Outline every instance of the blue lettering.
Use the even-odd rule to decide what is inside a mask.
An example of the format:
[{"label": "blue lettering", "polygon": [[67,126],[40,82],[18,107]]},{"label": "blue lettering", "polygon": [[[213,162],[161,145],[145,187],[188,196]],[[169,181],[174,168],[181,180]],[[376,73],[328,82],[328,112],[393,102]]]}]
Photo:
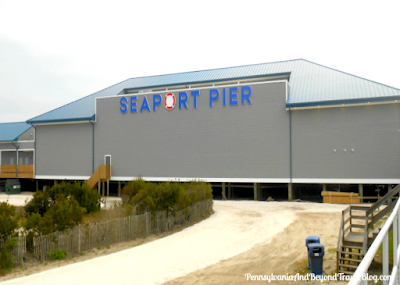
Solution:
[{"label": "blue lettering", "polygon": [[197,97],[200,93],[200,91],[198,90],[194,91],[191,91],[191,95],[193,96],[194,102],[194,107],[196,110],[197,106]]},{"label": "blue lettering", "polygon": [[154,94],[153,97],[153,111],[156,111],[156,106],[161,105],[162,101],[162,96],[159,94]]},{"label": "blue lettering", "polygon": [[249,103],[247,104],[251,104],[250,95],[251,97],[252,91],[250,86],[243,86],[241,92],[241,104],[245,104],[245,100]]},{"label": "blue lettering", "polygon": [[229,89],[230,101],[230,105],[238,105],[237,98],[237,94],[238,88],[236,87],[230,87]]},{"label": "blue lettering", "polygon": [[224,87],[223,92],[223,106],[226,106],[226,90]]},{"label": "blue lettering", "polygon": [[121,105],[120,109],[121,113],[126,113],[127,111],[127,99],[126,97],[122,97],[120,100],[120,105]]},{"label": "blue lettering", "polygon": [[188,95],[186,92],[179,92],[179,109],[182,109],[182,105],[186,108],[184,109],[188,109],[187,105]]},{"label": "blue lettering", "polygon": [[149,106],[148,103],[147,98],[148,97],[144,96],[142,104],[140,111],[140,112],[144,112],[142,111],[145,110],[145,109],[150,112],[151,111]]},{"label": "blue lettering", "polygon": [[210,89],[210,100],[209,104],[211,108],[213,105],[213,101],[217,101],[219,97],[219,93],[218,89]]},{"label": "blue lettering", "polygon": [[130,99],[130,112],[137,112],[136,106],[137,104],[136,99],[137,101],[137,96],[131,96]]}]

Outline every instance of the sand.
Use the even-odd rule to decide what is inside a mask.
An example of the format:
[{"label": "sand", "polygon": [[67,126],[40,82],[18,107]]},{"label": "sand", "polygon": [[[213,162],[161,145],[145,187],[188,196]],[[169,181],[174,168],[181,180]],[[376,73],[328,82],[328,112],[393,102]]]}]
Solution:
[{"label": "sand", "polygon": [[19,194],[7,195],[7,194],[3,192],[1,193],[0,194],[0,203],[3,202],[7,202],[12,205],[17,206],[23,206],[32,199],[33,193],[31,192],[21,192],[21,194]]},{"label": "sand", "polygon": [[240,201],[214,201],[215,214],[206,220],[176,233],[133,248],[77,263],[64,266],[28,276],[2,282],[1,284],[68,284],[75,283],[98,284],[171,284],[241,284],[246,283],[245,273],[266,275],[270,273],[279,274],[305,272],[306,258],[305,238],[310,235],[318,235],[325,246],[327,253],[324,265],[326,271],[333,271],[336,263],[335,251],[341,212],[346,206],[312,203]]}]

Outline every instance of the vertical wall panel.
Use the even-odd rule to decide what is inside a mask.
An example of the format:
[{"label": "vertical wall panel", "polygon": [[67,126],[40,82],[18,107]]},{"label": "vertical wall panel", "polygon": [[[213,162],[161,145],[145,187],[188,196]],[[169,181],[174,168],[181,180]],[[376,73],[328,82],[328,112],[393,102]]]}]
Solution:
[{"label": "vertical wall panel", "polygon": [[36,175],[45,176],[90,176],[92,173],[92,126],[88,123],[83,124],[71,124],[49,125],[40,125],[36,127]]}]

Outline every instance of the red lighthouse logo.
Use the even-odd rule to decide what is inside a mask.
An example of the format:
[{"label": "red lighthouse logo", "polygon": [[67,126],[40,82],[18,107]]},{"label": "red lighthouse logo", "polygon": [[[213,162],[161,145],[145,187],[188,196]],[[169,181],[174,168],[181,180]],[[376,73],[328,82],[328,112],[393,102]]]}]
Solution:
[{"label": "red lighthouse logo", "polygon": [[172,110],[174,108],[176,100],[174,94],[172,93],[168,93],[165,97],[164,104],[167,110]]}]

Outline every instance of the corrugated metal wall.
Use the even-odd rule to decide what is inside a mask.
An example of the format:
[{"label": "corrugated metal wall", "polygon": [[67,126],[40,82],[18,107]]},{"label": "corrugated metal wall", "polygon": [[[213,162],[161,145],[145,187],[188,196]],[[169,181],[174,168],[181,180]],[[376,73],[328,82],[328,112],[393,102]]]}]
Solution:
[{"label": "corrugated metal wall", "polygon": [[[213,107],[209,107],[209,89],[203,89],[198,97],[197,109],[193,109],[193,98],[189,94],[188,109],[179,110],[178,101],[174,110],[168,112],[163,105],[158,106],[156,112],[120,113],[120,97],[98,99],[95,129],[95,167],[103,163],[104,155],[112,154],[112,177],[138,177],[193,178],[238,178],[287,179],[289,175],[289,115],[285,110],[286,82],[252,85],[251,105],[246,103],[242,106],[239,93],[239,103],[235,106],[230,106],[228,97],[224,107],[222,101],[222,90],[219,86],[221,97]],[[138,110],[144,95],[138,95]],[[152,93],[146,96],[152,107]],[[179,92],[174,92],[176,97]]]},{"label": "corrugated metal wall", "polygon": [[50,125],[42,125],[36,127],[36,175],[43,175],[48,176],[52,175],[59,176],[90,176],[92,173],[92,127],[90,123],[84,124],[72,124]]}]

